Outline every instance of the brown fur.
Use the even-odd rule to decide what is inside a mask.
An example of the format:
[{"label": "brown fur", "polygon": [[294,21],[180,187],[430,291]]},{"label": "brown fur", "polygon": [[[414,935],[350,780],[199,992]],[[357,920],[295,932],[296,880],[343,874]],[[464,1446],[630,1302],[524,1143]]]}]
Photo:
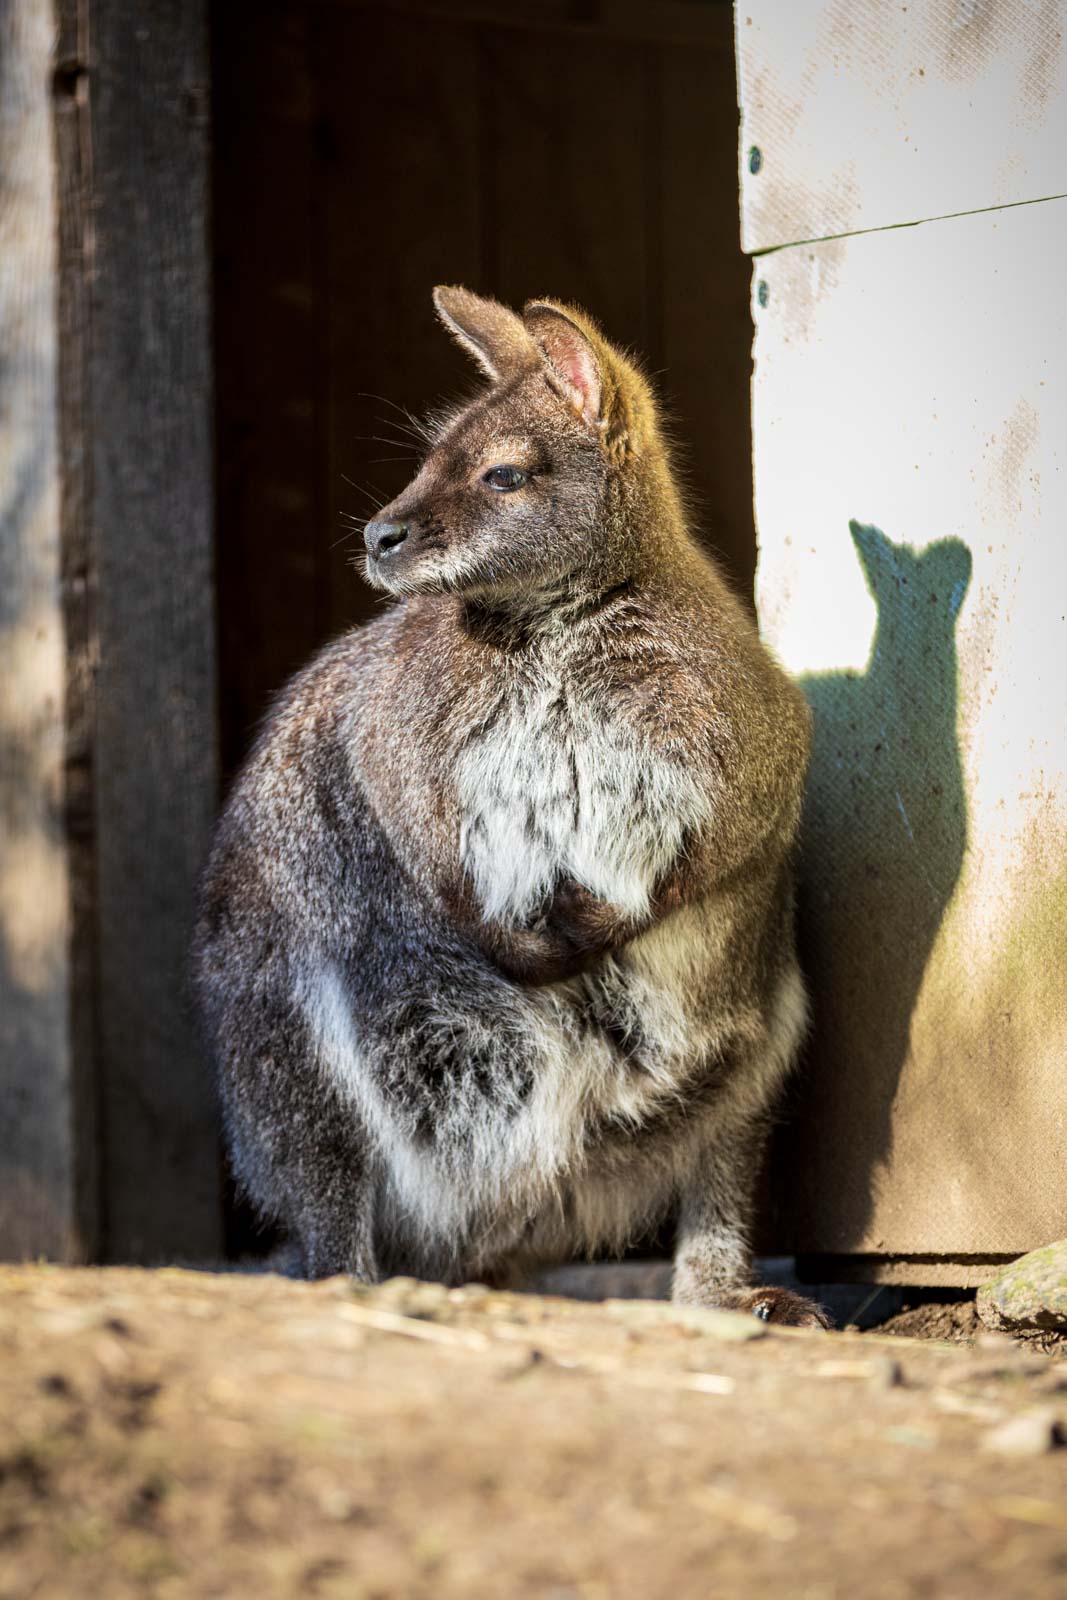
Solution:
[{"label": "brown fur", "polygon": [[[778,1319],[820,1321],[815,1307],[744,1287],[749,1196],[761,1130],[802,1028],[802,992],[794,964],[790,864],[809,744],[806,703],[763,648],[749,617],[692,537],[649,387],[580,310],[541,300],[516,313],[457,288],[434,295],[441,318],[491,380],[486,393],[440,422],[413,483],[367,527],[367,577],[403,601],[382,621],[337,645],[294,684],[237,792],[208,881],[209,899],[230,922],[245,916],[248,937],[203,937],[206,1010],[231,1028],[223,1053],[223,1089],[239,1107],[259,1047],[248,1027],[249,961],[284,970],[309,1022],[293,1051],[342,1052],[354,1141],[373,1224],[330,1221],[332,1203],[316,1178],[315,1132],[296,1178],[288,1168],[260,1181],[254,1153],[244,1161],[265,1206],[328,1244],[308,1250],[317,1262],[346,1262],[345,1228],[361,1239],[359,1259],[451,1276],[510,1273],[526,1262],[621,1242],[673,1205],[681,1216],[675,1293],[679,1299],[762,1308]],[[434,1241],[389,1213],[396,1184],[408,1184],[408,1209],[423,1204],[411,1153],[421,1138],[427,1188],[468,1219]],[[506,1179],[493,1165],[509,1138],[534,1138],[537,1161]],[[276,854],[307,858],[307,870],[268,890],[250,888]],[[234,1147],[255,1152],[267,1139],[263,1110],[235,1116]],[[463,1149],[469,1206],[446,1189]],[[347,819],[356,795],[367,818],[353,834]],[[484,1212],[474,1197],[481,1181],[499,1198]],[[319,770],[326,747],[338,751],[338,774]],[[429,1038],[447,1040],[447,1060],[434,1054]]]}]

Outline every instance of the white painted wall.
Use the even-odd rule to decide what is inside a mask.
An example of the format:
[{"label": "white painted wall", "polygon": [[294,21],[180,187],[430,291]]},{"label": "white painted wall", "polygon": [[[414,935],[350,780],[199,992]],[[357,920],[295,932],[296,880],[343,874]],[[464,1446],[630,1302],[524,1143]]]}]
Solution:
[{"label": "white painted wall", "polygon": [[[753,261],[755,505],[761,555],[756,590],[763,634],[809,691],[818,724],[802,857],[802,942],[817,1004],[813,1049],[782,1184],[794,1247],[805,1252],[963,1256],[1021,1252],[1062,1234],[1067,1211],[1067,503],[1067,313],[1061,288],[1067,245],[1067,198],[996,208],[1059,171],[1067,191],[1067,141],[1049,133],[1064,101],[1049,92],[1039,126],[1016,91],[1045,38],[1046,81],[1062,86],[1062,7],[1010,4],[910,6],[907,22],[867,27],[874,7],[805,3],[738,9],[741,85],[763,87],[744,115],[775,171],[793,170],[795,205],[770,213],[752,199],[757,178],[745,177],[746,238],[773,248]],[[981,25],[967,102],[945,66],[899,96],[877,62],[897,69],[917,40],[962,38]],[[940,189],[902,163],[904,150],[939,117],[950,131]],[[829,143],[812,132],[839,124],[839,164],[856,178],[855,207],[833,212]],[[975,209],[976,213],[804,244],[805,234]],[[965,112],[982,119],[972,167],[958,135]],[[1020,149],[1011,191],[996,178]]]}]

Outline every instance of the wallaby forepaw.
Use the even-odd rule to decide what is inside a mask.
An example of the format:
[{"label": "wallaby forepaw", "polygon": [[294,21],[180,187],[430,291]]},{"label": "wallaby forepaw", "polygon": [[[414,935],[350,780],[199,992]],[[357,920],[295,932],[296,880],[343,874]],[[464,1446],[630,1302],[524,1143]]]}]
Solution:
[{"label": "wallaby forepaw", "polygon": [[749,1311],[764,1321],[779,1326],[829,1329],[833,1323],[826,1311],[814,1301],[786,1289],[777,1287],[762,1287],[740,1292],[736,1300],[737,1309]]}]

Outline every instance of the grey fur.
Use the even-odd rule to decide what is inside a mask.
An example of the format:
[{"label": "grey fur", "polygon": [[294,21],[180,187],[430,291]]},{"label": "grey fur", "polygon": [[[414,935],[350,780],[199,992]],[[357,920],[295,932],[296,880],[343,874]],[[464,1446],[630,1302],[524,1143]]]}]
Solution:
[{"label": "grey fur", "polygon": [[[458,290],[437,291],[442,318],[492,378],[488,395],[442,423],[416,480],[380,519],[406,531],[401,547],[368,561],[368,576],[403,598],[386,616],[330,646],[284,693],[233,792],[205,876],[196,958],[198,991],[218,1074],[233,1169],[256,1204],[293,1233],[307,1272],[515,1281],[530,1267],[584,1253],[619,1250],[671,1212],[680,1215],[675,1297],[692,1302],[756,1306],[786,1321],[820,1322],[817,1309],[780,1291],[747,1289],[750,1194],[762,1129],[805,1026],[804,990],[794,958],[790,862],[808,746],[808,713],[713,567],[691,541],[647,384],[579,312],[540,301],[523,317]],[[487,466],[519,459],[527,479],[505,498],[486,489]]]}]

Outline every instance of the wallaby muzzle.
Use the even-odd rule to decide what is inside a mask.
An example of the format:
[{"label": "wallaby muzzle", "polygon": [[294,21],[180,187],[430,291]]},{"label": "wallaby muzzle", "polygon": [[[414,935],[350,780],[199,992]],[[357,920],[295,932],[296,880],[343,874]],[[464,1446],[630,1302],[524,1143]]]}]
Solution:
[{"label": "wallaby muzzle", "polygon": [[408,524],[402,521],[376,520],[366,524],[364,531],[364,542],[369,555],[379,560],[401,545],[408,536]]}]

